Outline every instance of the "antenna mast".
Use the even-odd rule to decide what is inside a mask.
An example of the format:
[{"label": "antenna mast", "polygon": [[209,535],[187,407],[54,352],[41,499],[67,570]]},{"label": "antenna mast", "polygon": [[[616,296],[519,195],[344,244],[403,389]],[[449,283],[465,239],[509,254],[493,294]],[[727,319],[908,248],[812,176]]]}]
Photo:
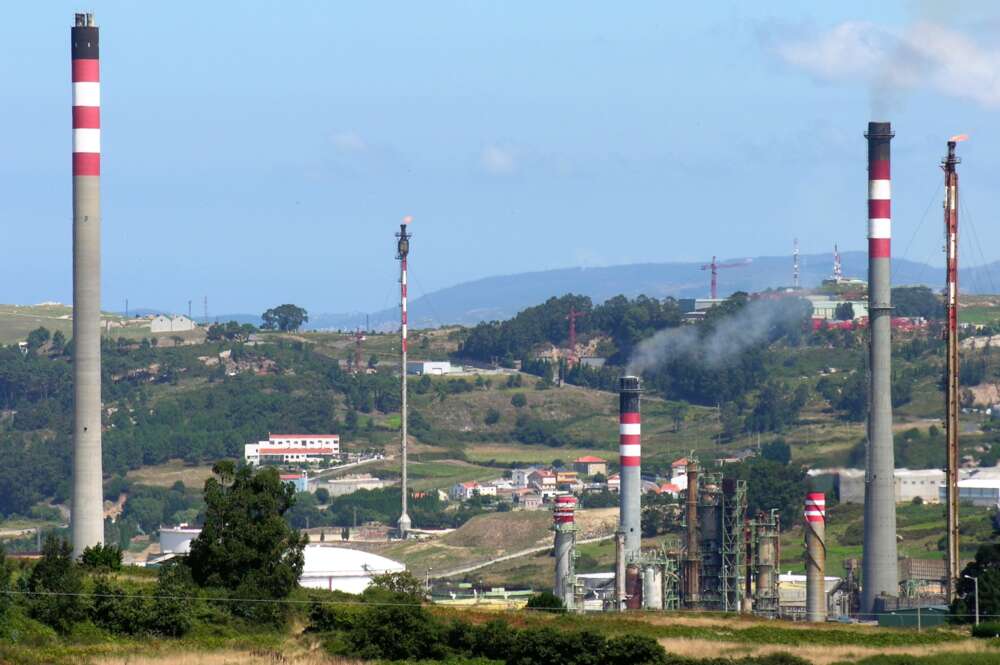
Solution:
[{"label": "antenna mast", "polygon": [[397,258],[400,262],[400,290],[401,326],[400,330],[401,352],[401,491],[402,496],[401,513],[398,523],[400,537],[405,539],[411,527],[411,521],[408,515],[407,434],[407,318],[407,260],[411,235],[407,230],[407,224],[413,219],[409,216],[405,216],[400,226],[400,231],[396,234],[397,242]]}]

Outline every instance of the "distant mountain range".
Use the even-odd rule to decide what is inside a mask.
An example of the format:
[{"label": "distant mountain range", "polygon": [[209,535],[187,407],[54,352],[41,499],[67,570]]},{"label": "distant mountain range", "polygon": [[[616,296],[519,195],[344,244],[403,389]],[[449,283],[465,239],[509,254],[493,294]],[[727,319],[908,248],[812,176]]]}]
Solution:
[{"label": "distant mountain range", "polygon": [[[587,268],[569,268],[489,277],[462,283],[412,298],[410,302],[410,321],[414,328],[431,327],[449,324],[473,325],[482,321],[508,319],[523,309],[552,297],[571,293],[589,296],[596,304],[616,295],[687,298],[709,296],[710,275],[698,262],[666,262]],[[747,265],[719,270],[718,286],[720,295],[725,296],[737,291],[751,292],[792,285],[792,259],[786,256],[753,257]],[[369,313],[311,313],[308,327],[312,329],[351,329],[368,324],[372,329],[391,329],[398,325],[399,314],[397,306]],[[892,268],[894,285],[925,285],[938,289],[944,281],[944,269],[905,259],[894,259]],[[966,269],[959,273],[963,293],[977,294],[998,293],[994,280],[1000,285],[1000,261]],[[800,256],[800,277],[803,287],[814,287],[832,275],[833,263],[830,253]],[[867,273],[867,252],[854,251],[841,253],[842,268],[844,276],[865,278]],[[258,314],[220,314],[211,316],[212,320],[260,323]],[[727,259],[719,263],[737,262],[744,259]]]},{"label": "distant mountain range", "polygon": [[[458,284],[410,300],[410,321],[414,328],[452,324],[473,325],[481,321],[507,319],[526,307],[540,303],[551,297],[571,293],[589,296],[596,303],[616,295],[687,298],[709,296],[710,274],[701,270],[701,263],[667,262],[588,268],[570,268],[490,277]],[[719,270],[718,287],[722,297],[737,291],[751,292],[792,285],[792,259],[788,255],[757,257],[744,266]],[[944,270],[924,263],[894,258],[892,267],[894,285],[926,285],[936,289],[944,283]],[[993,282],[1000,284],[1000,262],[961,270],[960,277],[963,292],[975,294],[999,293]],[[833,263],[831,254],[800,256],[800,277],[803,287],[814,287],[832,275]],[[325,329],[347,329],[365,325],[365,314],[319,314],[311,316],[310,327]],[[868,253],[856,251],[840,254],[844,276],[866,278]],[[398,324],[398,308],[393,307],[368,314],[371,328],[391,328]],[[742,259],[727,260],[719,263],[737,262]]]}]

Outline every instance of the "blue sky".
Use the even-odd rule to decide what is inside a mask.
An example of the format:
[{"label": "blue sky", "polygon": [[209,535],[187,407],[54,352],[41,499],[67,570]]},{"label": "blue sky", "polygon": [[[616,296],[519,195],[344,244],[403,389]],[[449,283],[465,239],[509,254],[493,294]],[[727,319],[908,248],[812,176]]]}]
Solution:
[{"label": "blue sky", "polygon": [[[894,254],[940,264],[940,161],[947,136],[966,131],[973,139],[961,147],[963,199],[981,243],[964,246],[966,265],[1000,259],[995,178],[1000,161],[996,116],[1000,103],[1000,22],[987,3],[950,2],[948,16],[927,9],[933,3],[771,3],[433,2],[339,2],[143,3],[90,1],[102,33],[103,303],[110,310],[124,303],[182,311],[207,294],[212,312],[258,312],[275,303],[296,302],[315,312],[375,310],[392,304],[396,293],[393,233],[404,214],[414,215],[411,275],[413,296],[477,277],[550,268],[788,253],[796,235],[804,253],[865,248],[865,123],[872,118],[894,122]],[[0,113],[4,127],[0,302],[71,301],[71,260],[69,30],[77,4],[46,2],[9,6],[0,75],[7,91]]]}]

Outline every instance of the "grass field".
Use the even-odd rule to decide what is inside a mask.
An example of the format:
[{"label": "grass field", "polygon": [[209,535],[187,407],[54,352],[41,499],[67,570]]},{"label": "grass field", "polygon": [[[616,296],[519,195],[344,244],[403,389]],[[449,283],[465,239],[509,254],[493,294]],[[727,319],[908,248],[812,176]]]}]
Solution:
[{"label": "grass field", "polygon": [[203,487],[204,481],[212,475],[211,465],[190,466],[179,460],[172,460],[164,464],[153,466],[146,466],[130,472],[126,475],[127,480],[141,484],[168,487],[181,480],[186,487],[199,489]]}]

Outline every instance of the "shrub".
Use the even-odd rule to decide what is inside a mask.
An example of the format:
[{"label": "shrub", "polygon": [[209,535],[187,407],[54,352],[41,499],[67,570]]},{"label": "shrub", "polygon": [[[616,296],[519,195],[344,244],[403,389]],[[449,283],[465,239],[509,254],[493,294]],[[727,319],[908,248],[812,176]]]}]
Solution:
[{"label": "shrub", "polygon": [[547,590],[540,593],[533,595],[528,601],[526,606],[528,609],[545,611],[550,612],[560,612],[565,609],[563,601],[550,591]]},{"label": "shrub", "polygon": [[80,564],[85,568],[91,570],[101,570],[116,571],[121,569],[122,565],[122,551],[119,546],[112,544],[98,544],[84,549],[80,556]]},{"label": "shrub", "polygon": [[527,405],[527,399],[523,393],[517,393],[511,397],[511,405],[517,408],[521,408]]},{"label": "shrub", "polygon": [[980,638],[993,638],[1000,637],[1000,621],[990,621],[973,626],[971,633],[973,637]]},{"label": "shrub", "polygon": [[499,422],[501,415],[499,411],[494,408],[490,408],[487,412],[484,418],[484,423],[487,425],[493,425]]},{"label": "shrub", "polygon": [[43,544],[42,557],[35,566],[29,578],[27,586],[30,593],[29,610],[32,617],[54,628],[59,632],[64,634],[70,632],[74,624],[84,618],[84,608],[82,598],[83,582],[78,566],[73,562],[71,546],[67,540],[50,535]]}]

